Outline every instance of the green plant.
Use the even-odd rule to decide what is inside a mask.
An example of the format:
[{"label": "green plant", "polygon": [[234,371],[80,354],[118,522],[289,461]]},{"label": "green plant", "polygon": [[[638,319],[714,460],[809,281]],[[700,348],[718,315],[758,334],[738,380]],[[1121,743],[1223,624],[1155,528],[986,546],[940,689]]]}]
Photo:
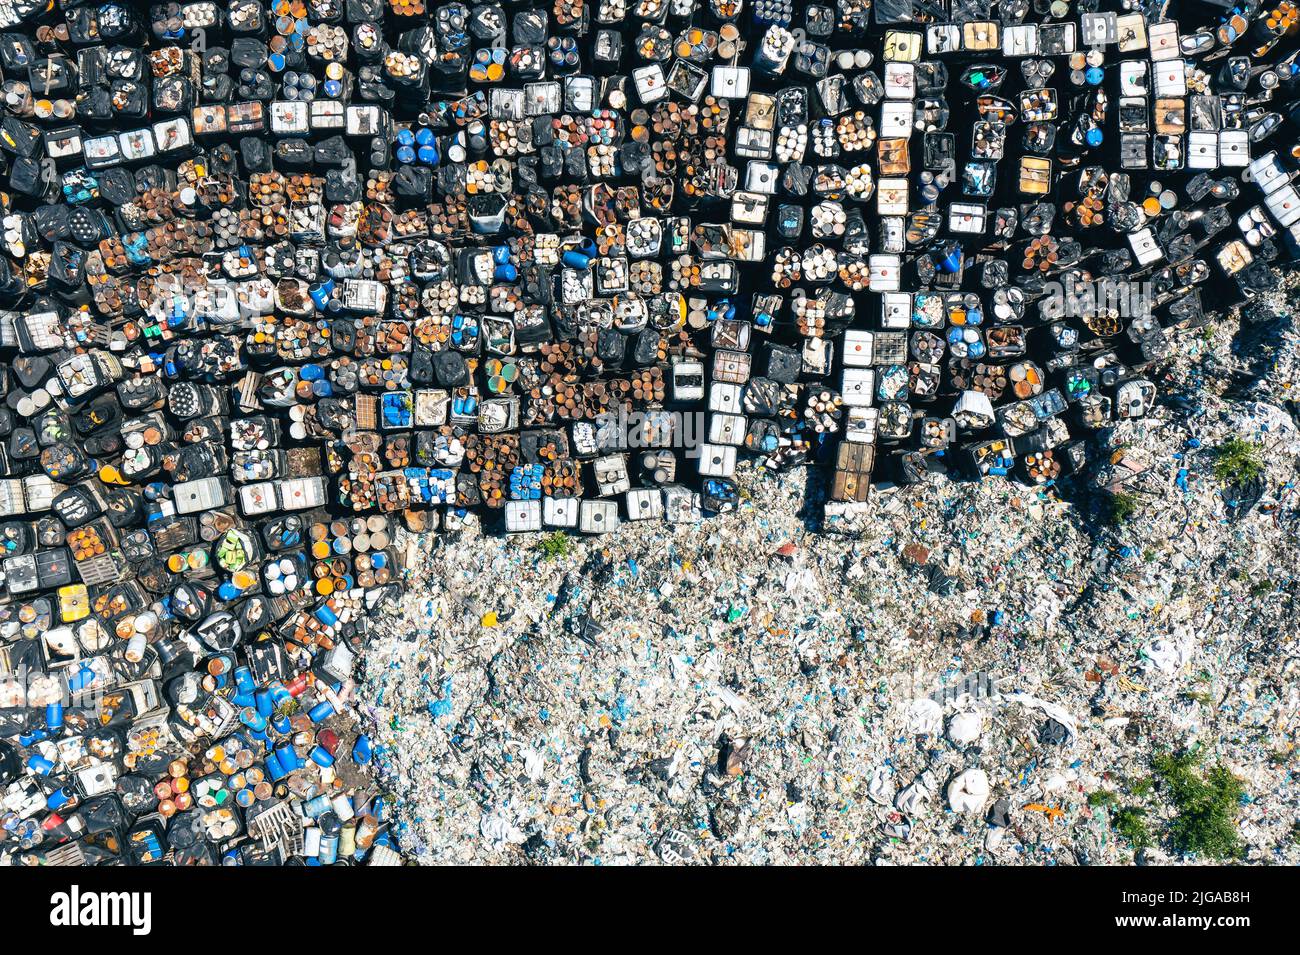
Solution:
[{"label": "green plant", "polygon": [[1260,445],[1245,440],[1239,437],[1231,437],[1215,449],[1214,474],[1224,484],[1237,484],[1256,479],[1264,474],[1264,466]]},{"label": "green plant", "polygon": [[1088,795],[1088,805],[1095,808],[1113,805],[1117,802],[1117,796],[1115,792],[1108,790],[1098,790]]},{"label": "green plant", "polygon": [[1134,494],[1122,492],[1110,493],[1105,502],[1104,512],[1107,523],[1113,525],[1119,525],[1124,523],[1136,513],[1139,503],[1138,497]]},{"label": "green plant", "polygon": [[1253,583],[1250,589],[1251,596],[1257,598],[1261,597],[1273,592],[1274,588],[1274,583],[1266,578]]},{"label": "green plant", "polygon": [[1244,792],[1243,783],[1220,763],[1201,772],[1201,756],[1185,752],[1180,754],[1164,753],[1156,756],[1151,762],[1178,813],[1170,825],[1171,842],[1180,851],[1217,859],[1237,859],[1245,852],[1235,823]]},{"label": "green plant", "polygon": [[1140,799],[1145,797],[1150,794],[1154,786],[1154,780],[1149,776],[1137,778],[1129,781],[1129,792],[1135,797]]},{"label": "green plant", "polygon": [[541,539],[538,548],[541,552],[543,561],[549,561],[562,558],[569,555],[572,551],[572,545],[568,535],[561,531],[557,531]]},{"label": "green plant", "polygon": [[1146,811],[1139,807],[1130,805],[1115,810],[1111,816],[1111,825],[1113,830],[1132,845],[1134,849],[1138,850],[1149,847],[1153,844],[1145,820]]}]

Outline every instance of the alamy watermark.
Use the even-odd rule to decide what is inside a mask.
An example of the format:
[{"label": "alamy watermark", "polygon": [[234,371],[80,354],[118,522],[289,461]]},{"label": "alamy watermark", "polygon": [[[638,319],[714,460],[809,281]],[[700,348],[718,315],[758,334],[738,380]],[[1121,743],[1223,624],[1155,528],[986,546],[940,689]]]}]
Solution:
[{"label": "alamy watermark", "polygon": [[596,417],[597,442],[602,451],[654,450],[671,449],[683,451],[688,458],[698,457],[706,434],[704,413],[660,410],[632,411],[621,409],[617,412],[607,412]]},{"label": "alamy watermark", "polygon": [[1044,285],[1046,296],[1040,303],[1042,314],[1049,319],[1070,318],[1087,319],[1100,314],[1113,314],[1126,319],[1146,317],[1151,314],[1154,295],[1152,284],[1144,281],[1139,282],[1113,276],[1087,281],[1067,275],[1063,281],[1050,281]]},{"label": "alamy watermark", "polygon": [[0,674],[0,711],[25,707],[35,709],[57,706],[67,709],[100,715],[104,713],[110,692],[106,687],[104,675],[89,668],[73,664],[75,671],[71,679],[66,678],[61,670],[49,673],[23,665],[14,668],[10,673]]},{"label": "alamy watermark", "polygon": [[51,895],[49,922],[53,927],[99,927],[120,926],[129,927],[136,936],[150,935],[152,925],[152,893],[147,891],[119,891],[115,892],[84,890],[74,883],[68,892],[56,892]]}]

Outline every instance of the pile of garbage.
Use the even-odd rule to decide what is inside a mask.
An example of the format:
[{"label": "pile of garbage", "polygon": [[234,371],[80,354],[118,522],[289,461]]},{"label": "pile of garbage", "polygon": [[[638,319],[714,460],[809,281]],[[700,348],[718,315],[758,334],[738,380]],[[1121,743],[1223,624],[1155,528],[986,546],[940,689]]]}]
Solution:
[{"label": "pile of garbage", "polygon": [[[1278,360],[1249,396],[1225,397],[1226,379],[1204,388],[1206,369],[1231,366],[1235,338],[1250,333],[1251,321],[1187,341],[1162,384],[1176,394],[1197,386],[1197,407],[1161,405],[1151,415],[1108,432],[1108,448],[1148,464],[1123,485],[1138,503],[1123,523],[1107,517],[1106,492],[1062,496],[1003,482],[955,482],[943,477],[880,491],[847,522],[823,522],[804,485],[745,469],[738,512],[666,534],[655,524],[596,539],[499,539],[477,533],[409,542],[420,551],[399,614],[372,633],[358,689],[404,848],[421,863],[966,864],[1152,864],[1211,860],[1171,845],[1166,830],[1177,814],[1153,765],[1163,754],[1193,752],[1207,768],[1221,763],[1241,781],[1240,858],[1252,864],[1296,864],[1296,677],[1300,654],[1295,634],[1275,623],[1296,613],[1299,430],[1279,398],[1300,385],[1292,371],[1300,342],[1281,300],[1257,322],[1285,321]],[[1216,472],[1217,448],[1238,435],[1267,447],[1259,497],[1246,509]]]},{"label": "pile of garbage", "polygon": [[[720,640],[762,593],[775,644],[793,643],[800,668],[829,681],[831,665],[797,620],[776,614],[777,593],[834,596],[832,566],[884,594],[914,578],[864,523],[979,504],[958,568],[912,551],[927,596],[899,597],[899,638],[936,632],[970,568],[1008,559],[978,527],[1000,519],[1029,537],[1066,531],[1054,497],[1062,480],[1115,491],[1151,470],[1135,450],[1115,447],[1099,476],[1087,468],[1114,433],[1140,443],[1167,423],[1161,376],[1186,338],[1235,301],[1264,299],[1300,235],[1295,147],[1296,8],[1194,4],[1174,20],[1164,4],[1004,0],[759,0],[556,0],[552,5],[365,0],[36,3],[0,2],[0,641],[0,855],[15,863],[398,863],[389,805],[366,770],[375,749],[355,723],[353,672],[386,608],[425,602],[465,571],[410,535],[575,530],[592,536],[646,521],[606,547],[627,555],[632,591],[658,596],[641,625],[683,612],[668,594],[703,556],[659,557],[664,518],[710,554],[710,540],[746,543],[711,572],[738,603],[708,628]],[[769,489],[829,533],[864,534],[846,568],[832,543],[797,543],[777,588],[731,576],[767,519],[740,480],[754,467],[783,476]],[[1003,583],[1018,600],[963,608],[962,632],[988,634],[1056,607],[1104,545],[1072,570],[1059,564],[1080,542],[1060,542],[1058,583]],[[479,614],[483,648],[576,598],[552,601]],[[1271,494],[1248,447],[1227,507],[1236,528]],[[684,673],[699,668],[713,723],[743,698],[685,649]],[[765,751],[731,734],[717,765],[731,778]],[[586,612],[563,631],[594,652],[610,622]],[[431,663],[426,686],[432,708],[466,713]],[[496,842],[516,842],[523,821],[502,809],[482,822]],[[849,607],[873,643],[865,602],[816,609],[840,633]],[[949,477],[1006,476],[1022,482],[942,492]],[[955,802],[973,806],[998,778],[963,777]],[[501,593],[543,584],[483,573]],[[673,836],[661,856],[690,854],[690,840]],[[824,499],[808,465],[833,472]],[[1176,486],[1195,495],[1191,467]]]}]

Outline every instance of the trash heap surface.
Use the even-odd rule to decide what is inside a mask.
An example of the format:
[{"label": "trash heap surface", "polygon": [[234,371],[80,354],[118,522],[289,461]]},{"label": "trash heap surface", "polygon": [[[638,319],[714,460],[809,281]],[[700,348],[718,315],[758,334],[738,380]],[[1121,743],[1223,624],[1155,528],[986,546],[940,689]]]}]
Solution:
[{"label": "trash heap surface", "polygon": [[[1125,524],[1097,524],[1096,503],[1002,482],[961,483],[938,477],[877,493],[854,521],[821,521],[802,484],[744,471],[738,512],[669,533],[652,524],[569,545],[477,535],[409,541],[422,552],[398,615],[373,632],[358,693],[375,735],[403,846],[421,863],[1125,864],[1212,860],[1171,847],[1166,830],[1178,814],[1152,764],[1166,753],[1195,752],[1207,767],[1221,762],[1244,786],[1236,824],[1244,863],[1297,864],[1297,677],[1300,641],[1296,628],[1299,431],[1292,402],[1300,379],[1294,291],[1251,308],[1254,319],[1184,343],[1161,382],[1173,395],[1195,394],[1109,432],[1106,446],[1144,464],[1121,485],[1140,502]],[[1253,492],[1226,485],[1215,475],[1215,447],[1243,435],[1266,448],[1266,469]],[[1266,367],[1252,372],[1233,352],[1258,333],[1277,343]],[[1150,841],[1124,826],[1136,808]]]},{"label": "trash heap surface", "polygon": [[[634,524],[608,548],[655,547],[669,521],[684,540],[743,539],[798,504],[814,522],[873,547],[880,481],[907,514],[958,499],[1047,535],[1058,484],[1114,488],[1149,474],[1139,455],[1108,446],[1119,434],[1144,439],[1197,400],[1166,391],[1196,335],[1238,301],[1261,303],[1298,250],[1296,9],[1028,0],[634,1],[430,5],[421,0],[261,0],[153,4],[0,2],[0,541],[0,855],[16,863],[398,863],[391,805],[367,770],[376,750],[356,724],[354,669],[384,611],[452,585],[465,571],[427,552],[442,535],[559,530],[598,536]],[[1258,475],[1234,489],[1233,519],[1259,511]],[[1259,335],[1242,343],[1243,376],[1280,345]],[[502,811],[483,823],[498,842],[514,842],[521,822]],[[781,587],[829,586],[828,570],[809,563]],[[928,559],[914,561],[940,591],[961,580]],[[806,639],[790,620],[767,635],[775,648]],[[763,751],[728,742],[727,774]],[[483,645],[520,626],[499,609]],[[974,537],[961,545],[972,562],[998,558]],[[575,622],[583,646],[600,645],[599,624]],[[1015,478],[941,492],[952,478]],[[780,477],[741,494],[753,467]],[[773,514],[755,513],[750,494],[773,495]]]}]

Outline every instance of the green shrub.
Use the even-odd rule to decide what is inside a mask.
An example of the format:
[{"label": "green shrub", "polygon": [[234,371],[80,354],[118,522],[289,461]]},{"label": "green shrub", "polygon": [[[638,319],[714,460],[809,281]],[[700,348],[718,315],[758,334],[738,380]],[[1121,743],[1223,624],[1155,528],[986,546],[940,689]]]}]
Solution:
[{"label": "green shrub", "polygon": [[1111,815],[1111,825],[1113,830],[1132,845],[1136,851],[1153,845],[1145,820],[1146,811],[1139,807],[1130,805],[1118,809]]},{"label": "green shrub", "polygon": [[1253,583],[1250,589],[1250,593],[1252,597],[1259,598],[1264,596],[1273,592],[1274,588],[1274,583],[1266,578]]},{"label": "green shrub", "polygon": [[1151,777],[1147,776],[1130,780],[1128,785],[1129,791],[1133,796],[1141,799],[1149,795],[1154,786],[1154,781]]},{"label": "green shrub", "polygon": [[1107,496],[1104,510],[1107,523],[1114,525],[1119,525],[1124,523],[1136,513],[1139,503],[1138,497],[1132,493],[1116,492]]},{"label": "green shrub", "polygon": [[557,531],[541,539],[538,548],[541,552],[543,562],[562,558],[570,554],[573,548],[568,535],[561,531]]},{"label": "green shrub", "polygon": [[1179,851],[1215,859],[1238,859],[1244,854],[1244,848],[1236,827],[1236,819],[1244,792],[1242,782],[1220,763],[1204,771],[1200,771],[1201,757],[1190,753],[1174,754],[1164,753],[1153,758],[1153,766],[1178,813],[1170,825],[1171,842]]},{"label": "green shrub", "polygon": [[1245,440],[1239,437],[1232,437],[1219,446],[1215,451],[1214,474],[1224,484],[1237,484],[1256,479],[1264,474],[1264,466],[1260,445]]}]

